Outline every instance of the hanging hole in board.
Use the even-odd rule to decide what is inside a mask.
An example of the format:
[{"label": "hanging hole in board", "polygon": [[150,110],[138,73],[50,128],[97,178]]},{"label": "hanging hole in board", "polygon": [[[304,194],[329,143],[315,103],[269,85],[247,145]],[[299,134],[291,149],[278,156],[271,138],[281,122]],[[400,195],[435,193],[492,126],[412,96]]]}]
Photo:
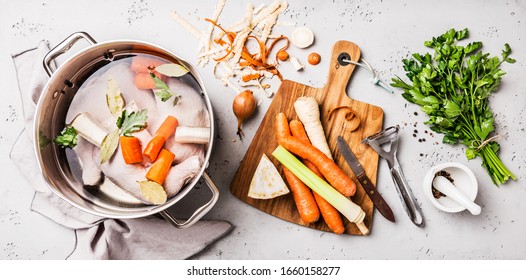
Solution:
[{"label": "hanging hole in board", "polygon": [[351,58],[349,54],[345,52],[341,52],[343,53],[340,53],[337,59],[339,65],[344,66],[348,65]]}]

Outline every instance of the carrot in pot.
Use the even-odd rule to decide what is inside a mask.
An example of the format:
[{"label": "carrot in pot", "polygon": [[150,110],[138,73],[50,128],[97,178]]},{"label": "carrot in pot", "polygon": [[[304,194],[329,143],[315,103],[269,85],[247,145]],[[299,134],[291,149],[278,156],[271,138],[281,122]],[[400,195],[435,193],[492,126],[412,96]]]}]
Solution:
[{"label": "carrot in pot", "polygon": [[152,165],[146,174],[146,178],[151,181],[153,181],[161,185],[163,184],[168,174],[175,156],[170,150],[162,149],[159,154],[156,160]]},{"label": "carrot in pot", "polygon": [[174,134],[176,129],[178,125],[178,119],[172,116],[168,116],[157,130],[145,148],[143,154],[148,157],[151,162],[155,161],[165,142],[169,138]]},{"label": "carrot in pot", "polygon": [[160,65],[166,63],[162,61],[161,60],[150,57],[140,56],[136,56],[132,58],[130,69],[136,73],[149,73],[150,69],[150,68],[154,68]]},{"label": "carrot in pot", "polygon": [[136,137],[132,136],[120,136],[120,140],[119,138],[122,153],[125,161],[128,164],[140,163],[143,160],[140,140]]},{"label": "carrot in pot", "polygon": [[[323,198],[315,192],[313,192],[314,197],[317,204],[320,212],[324,220],[327,225],[333,232],[337,234],[341,234],[345,231],[345,227],[342,219],[337,209],[336,209],[329,203]],[[302,123],[297,120],[292,120],[289,125],[293,136],[296,137],[305,143],[310,145],[310,141],[307,135]],[[323,176],[318,169],[314,164],[307,160],[303,159],[303,163],[312,171],[321,178],[323,178]]]}]

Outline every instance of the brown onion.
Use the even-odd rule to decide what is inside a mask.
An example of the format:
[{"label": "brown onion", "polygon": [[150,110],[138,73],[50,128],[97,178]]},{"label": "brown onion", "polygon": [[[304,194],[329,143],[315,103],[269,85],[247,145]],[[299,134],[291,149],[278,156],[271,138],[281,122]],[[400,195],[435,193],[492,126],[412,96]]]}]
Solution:
[{"label": "brown onion", "polygon": [[246,90],[236,95],[233,101],[233,106],[232,104],[233,111],[238,121],[238,129],[237,134],[242,140],[243,133],[241,129],[241,124],[247,119],[254,113],[257,106],[257,102],[251,90]]}]

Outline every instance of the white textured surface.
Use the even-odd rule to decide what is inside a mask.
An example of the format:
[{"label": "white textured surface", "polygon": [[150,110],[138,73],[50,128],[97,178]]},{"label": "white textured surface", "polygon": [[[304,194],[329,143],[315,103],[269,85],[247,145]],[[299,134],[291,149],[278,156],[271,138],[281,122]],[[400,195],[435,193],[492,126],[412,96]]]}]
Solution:
[{"label": "white textured surface", "polygon": [[[508,167],[518,176],[518,180],[496,189],[477,160],[466,162],[462,148],[433,143],[441,139],[424,133],[424,113],[414,114],[419,108],[404,101],[400,95],[392,95],[370,85],[368,73],[361,69],[356,71],[349,87],[350,95],[354,98],[381,106],[385,112],[384,126],[399,124],[403,126],[399,158],[409,183],[422,206],[426,222],[426,228],[417,228],[410,223],[399,201],[384,161],[380,163],[378,184],[380,190],[393,209],[397,219],[394,225],[375,212],[371,235],[367,237],[339,236],[302,227],[272,217],[237,200],[229,192],[230,182],[270,101],[261,95],[263,102],[256,117],[245,123],[246,141],[235,141],[236,121],[231,109],[232,92],[214,79],[210,66],[201,71],[215,107],[219,134],[209,171],[221,192],[220,200],[207,218],[228,220],[235,225],[235,230],[195,258],[202,259],[524,259],[526,255],[526,191],[525,187],[526,159],[525,138],[526,74],[526,1],[383,1],[379,0],[319,1],[290,1],[289,8],[281,20],[296,22],[298,26],[306,25],[314,31],[316,38],[315,45],[305,50],[291,48],[290,53],[305,62],[308,52],[315,51],[322,54],[322,62],[317,67],[307,66],[303,72],[295,72],[289,63],[281,68],[286,78],[317,86],[323,85],[327,73],[330,48],[335,41],[343,39],[353,41],[361,47],[363,57],[377,69],[386,81],[394,75],[403,75],[400,60],[412,52],[426,52],[422,42],[453,27],[471,29],[471,40],[483,40],[486,51],[499,55],[504,42],[511,44],[517,64],[502,66],[507,73],[499,93],[492,98],[492,106],[496,117],[498,133],[503,134],[501,157]],[[3,180],[0,189],[0,259],[64,259],[71,251],[75,242],[73,233],[29,210],[33,192],[9,158],[9,151],[23,127],[23,114],[10,55],[35,45],[42,39],[50,40],[52,47],[74,31],[86,31],[99,41],[123,38],[137,39],[159,44],[179,54],[190,62],[195,63],[197,40],[172,20],[168,12],[174,9],[201,29],[208,25],[202,19],[212,15],[216,1],[123,1],[3,1],[0,10],[0,74],[3,86],[2,101],[0,107],[0,175]],[[432,206],[422,194],[421,182],[425,173],[432,165],[451,160],[467,164],[476,174],[480,187],[476,202],[482,206],[482,215],[474,216],[466,212],[451,214],[441,212]],[[226,24],[238,21],[246,3],[229,0],[220,21]],[[278,28],[288,36],[294,27],[282,26]],[[411,136],[416,128],[418,137]],[[426,142],[418,142],[419,138],[426,138]]]}]

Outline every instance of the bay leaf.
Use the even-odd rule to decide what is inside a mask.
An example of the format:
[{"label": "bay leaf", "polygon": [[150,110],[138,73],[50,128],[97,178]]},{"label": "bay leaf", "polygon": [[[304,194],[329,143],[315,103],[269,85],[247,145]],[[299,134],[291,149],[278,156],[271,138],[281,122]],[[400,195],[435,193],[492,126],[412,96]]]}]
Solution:
[{"label": "bay leaf", "polygon": [[100,152],[100,163],[103,164],[111,158],[115,152],[118,146],[119,142],[119,129],[116,129],[108,134],[103,140],[101,145]]},{"label": "bay leaf", "polygon": [[107,82],[106,93],[106,97],[107,105],[109,109],[113,116],[118,117],[119,117],[121,113],[124,106],[124,99],[123,99],[121,91],[117,82],[111,77],[110,77]]},{"label": "bay leaf", "polygon": [[180,64],[169,63],[167,64],[163,64],[156,67],[155,68],[156,71],[164,75],[171,77],[180,77],[188,73],[189,69],[184,66]]},{"label": "bay leaf", "polygon": [[165,203],[167,199],[167,195],[164,189],[161,185],[156,182],[147,180],[148,181],[142,181],[138,182],[140,187],[140,189],[145,198],[150,202],[155,205],[159,205]]}]

